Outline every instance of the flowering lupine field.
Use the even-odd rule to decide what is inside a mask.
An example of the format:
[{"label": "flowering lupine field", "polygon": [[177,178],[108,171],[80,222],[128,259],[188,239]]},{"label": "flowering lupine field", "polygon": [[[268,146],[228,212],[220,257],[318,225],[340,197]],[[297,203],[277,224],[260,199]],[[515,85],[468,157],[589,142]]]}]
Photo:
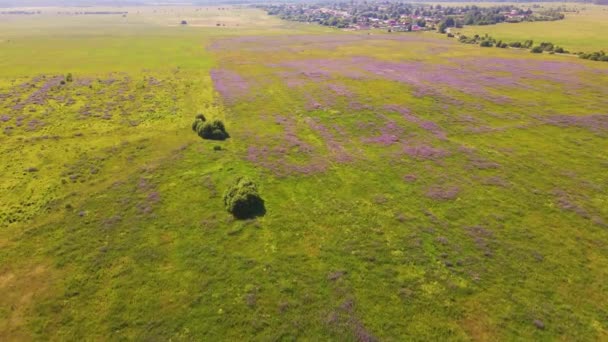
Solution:
[{"label": "flowering lupine field", "polygon": [[[608,337],[608,65],[563,56],[537,55],[514,49],[486,49],[458,43],[433,33],[342,32],[303,24],[281,22],[250,8],[150,8],[126,19],[92,17],[88,23],[52,16],[0,24],[0,107],[0,340],[288,340],[389,341],[604,340]],[[239,175],[255,180],[265,203],[265,215],[249,220],[237,220],[224,209],[222,195]],[[223,120],[231,137],[224,141],[201,140],[190,128],[196,114]],[[167,17],[189,15],[202,21],[196,26],[167,25]],[[227,27],[204,24],[215,18],[229,18]],[[61,25],[84,28],[70,31]]]}]

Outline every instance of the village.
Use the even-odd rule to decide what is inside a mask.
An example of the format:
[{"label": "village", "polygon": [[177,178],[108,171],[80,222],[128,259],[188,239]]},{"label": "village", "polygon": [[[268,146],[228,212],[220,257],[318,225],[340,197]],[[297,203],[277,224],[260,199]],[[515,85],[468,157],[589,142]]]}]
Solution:
[{"label": "village", "polygon": [[514,23],[528,21],[550,21],[563,19],[565,10],[561,8],[549,10],[534,7],[522,8],[511,5],[505,5],[486,7],[481,7],[473,5],[461,6],[450,6],[385,2],[371,3],[352,3],[294,4],[271,5],[261,6],[271,15],[276,15],[285,20],[315,23],[347,30],[357,30],[384,29],[390,32],[403,32],[433,30],[437,30],[443,33],[449,28],[454,27],[459,28],[465,25],[491,25],[503,22]]}]

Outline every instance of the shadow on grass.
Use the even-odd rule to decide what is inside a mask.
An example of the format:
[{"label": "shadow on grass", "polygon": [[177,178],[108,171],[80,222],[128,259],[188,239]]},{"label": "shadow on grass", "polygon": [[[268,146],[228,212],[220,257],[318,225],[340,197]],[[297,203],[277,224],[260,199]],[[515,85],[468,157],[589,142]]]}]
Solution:
[{"label": "shadow on grass", "polygon": [[264,216],[266,214],[265,201],[259,197],[255,196],[249,196],[246,202],[244,202],[241,208],[238,208],[239,204],[233,214],[235,218],[242,220],[251,219]]}]

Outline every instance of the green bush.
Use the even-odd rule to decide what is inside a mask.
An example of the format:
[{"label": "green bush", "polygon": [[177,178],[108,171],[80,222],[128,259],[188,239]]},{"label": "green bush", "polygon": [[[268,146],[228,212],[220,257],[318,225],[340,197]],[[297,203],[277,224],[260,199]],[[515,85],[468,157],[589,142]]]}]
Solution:
[{"label": "green bush", "polygon": [[245,219],[263,215],[265,212],[264,202],[258,193],[256,184],[246,177],[239,177],[231,187],[227,191],[224,195],[224,203],[227,210],[239,219]]},{"label": "green bush", "polygon": [[552,43],[548,42],[542,42],[540,45],[541,49],[542,47],[543,51],[545,51],[549,52],[554,50],[554,45]]},{"label": "green bush", "polygon": [[229,136],[226,131],[223,122],[219,120],[215,120],[213,121],[204,123],[202,127],[198,132],[200,136],[204,139],[217,140],[226,140]]},{"label": "green bush", "polygon": [[483,40],[480,44],[481,47],[492,47],[493,45],[493,43],[489,40]]},{"label": "green bush", "polygon": [[531,53],[543,53],[544,49],[540,46],[535,46],[535,47],[531,49]]},{"label": "green bush", "polygon": [[204,139],[215,140],[224,140],[230,137],[229,136],[222,121],[218,120],[214,120],[211,122],[207,122],[202,114],[199,114],[196,118],[192,125],[192,130],[196,132],[200,137]]},{"label": "green bush", "polygon": [[199,126],[199,125],[203,126],[202,125],[204,122],[205,121],[200,119],[196,118],[192,125],[192,129],[194,132],[198,132]]}]

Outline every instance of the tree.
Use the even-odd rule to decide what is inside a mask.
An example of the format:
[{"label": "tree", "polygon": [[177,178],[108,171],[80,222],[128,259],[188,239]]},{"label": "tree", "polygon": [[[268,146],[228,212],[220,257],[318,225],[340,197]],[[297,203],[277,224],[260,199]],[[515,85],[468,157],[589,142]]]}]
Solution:
[{"label": "tree", "polygon": [[211,140],[224,140],[230,137],[228,133],[227,133],[224,125],[222,121],[218,120],[214,120],[211,122],[207,122],[202,114],[199,114],[195,120],[192,125],[192,130],[196,132],[201,138]]},{"label": "tree", "polygon": [[548,42],[542,42],[540,45],[540,47],[545,51],[549,51],[547,52],[553,51],[554,47],[554,45],[552,43]]},{"label": "tree", "polygon": [[224,200],[225,208],[237,218],[242,219],[251,218],[265,214],[265,208],[263,199],[260,196],[256,184],[248,178],[244,177],[238,177],[235,181],[233,185],[228,189],[224,195]]},{"label": "tree", "polygon": [[541,46],[535,46],[535,47],[531,49],[531,53],[543,53],[544,50],[543,49]]},{"label": "tree", "polygon": [[491,41],[489,40],[483,40],[482,42],[481,40],[480,46],[483,47],[492,47],[493,45]]},{"label": "tree", "polygon": [[438,27],[438,32],[441,33],[445,33],[446,31],[447,26],[446,22],[441,22],[439,26]]}]

